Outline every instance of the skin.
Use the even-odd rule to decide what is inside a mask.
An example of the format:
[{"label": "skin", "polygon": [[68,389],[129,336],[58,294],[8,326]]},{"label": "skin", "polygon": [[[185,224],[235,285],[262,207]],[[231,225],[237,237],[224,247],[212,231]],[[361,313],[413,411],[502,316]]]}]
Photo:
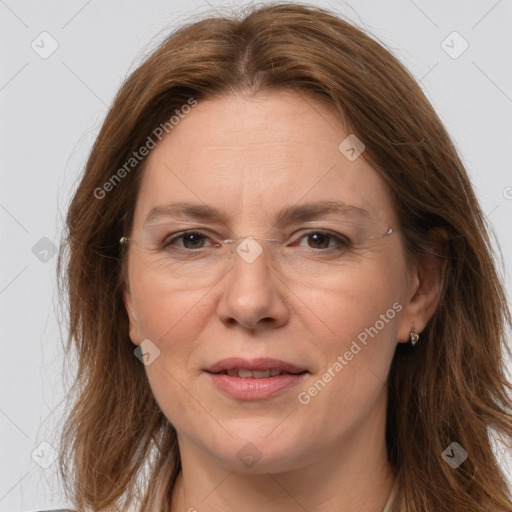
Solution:
[{"label": "skin", "polygon": [[[143,222],[151,208],[179,200],[212,206],[225,213],[226,223],[212,224],[210,231],[221,240],[235,235],[268,237],[275,226],[275,216],[282,207],[307,201],[340,200],[369,211],[377,235],[392,225],[394,232],[385,238],[371,238],[360,250],[346,255],[327,279],[290,275],[284,280],[264,256],[249,265],[238,257],[223,278],[206,287],[167,276],[160,256],[141,249],[142,243],[130,244],[125,302],[130,320],[130,337],[135,345],[148,338],[160,349],[160,354],[146,369],[151,388],[162,411],[177,430],[183,469],[177,481],[170,511],[341,511],[381,512],[395,478],[387,461],[385,441],[386,382],[396,343],[408,341],[411,327],[421,332],[434,312],[440,290],[438,271],[431,266],[413,266],[407,261],[396,215],[386,184],[362,156],[351,162],[337,148],[348,134],[335,113],[319,99],[286,91],[269,93],[225,95],[200,102],[148,156],[136,205],[131,237],[139,242],[149,236]],[[203,369],[224,357],[276,357],[309,370],[300,385],[265,400],[247,401],[231,398],[214,387]],[[397,302],[401,309],[307,405],[298,402],[298,394],[312,386],[364,330],[371,326]],[[328,218],[285,227],[286,234],[315,229],[337,231],[338,225]],[[256,447],[262,458],[249,468],[236,455],[248,442]],[[178,225],[167,219],[164,229],[170,233],[198,226],[194,220]]]}]

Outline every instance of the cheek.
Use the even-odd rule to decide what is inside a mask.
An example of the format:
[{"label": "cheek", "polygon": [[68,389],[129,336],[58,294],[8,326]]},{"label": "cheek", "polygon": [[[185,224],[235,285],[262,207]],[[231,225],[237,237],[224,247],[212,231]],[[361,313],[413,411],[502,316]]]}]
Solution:
[{"label": "cheek", "polygon": [[185,282],[172,283],[157,272],[152,273],[145,265],[135,259],[130,269],[130,288],[137,325],[140,336],[151,339],[163,350],[167,350],[169,344],[172,344],[173,352],[179,354],[181,347],[192,347],[207,319],[205,308],[208,302],[203,300],[206,291],[187,288]]},{"label": "cheek", "polygon": [[303,285],[295,289],[296,295],[302,299],[304,314],[309,309],[314,312],[318,319],[322,334],[319,338],[319,345],[330,353],[333,349],[337,351],[350,348],[351,341],[358,339],[364,344],[365,339],[382,338],[390,339],[395,338],[400,312],[403,308],[405,285],[405,274],[403,270],[403,257],[399,244],[395,244],[386,252],[375,254],[360,263],[354,262],[329,279],[328,284],[319,288]]},{"label": "cheek", "polygon": [[152,392],[163,413],[178,430],[186,430],[205,412],[198,404],[206,402],[196,393],[189,393],[194,375],[190,370],[194,352],[198,347],[201,334],[211,313],[205,309],[210,307],[204,297],[205,291],[189,290],[183,289],[178,293],[165,281],[152,274],[135,260],[130,270],[130,287],[140,338],[150,340],[158,347],[159,355],[145,369]]},{"label": "cheek", "polygon": [[[389,303],[385,297],[370,297],[362,295],[343,302],[344,313],[336,315],[336,311],[331,311],[331,320],[327,319],[336,334],[335,341],[329,342],[320,339],[313,350],[321,350],[323,363],[317,372],[298,390],[296,406],[299,413],[293,417],[298,421],[300,417],[305,430],[304,435],[315,436],[319,428],[322,432],[323,443],[328,444],[341,436],[350,436],[350,432],[355,433],[369,416],[374,414],[376,403],[381,405],[376,408],[384,414],[383,410],[387,379],[396,344],[397,320],[400,308],[400,303]],[[360,297],[365,298],[364,303],[356,303]]]},{"label": "cheek", "polygon": [[202,332],[211,315],[212,301],[208,301],[204,291],[182,289],[178,292],[160,277],[151,274],[145,266],[134,260],[130,272],[130,285],[133,308],[136,317],[137,329],[140,339],[150,339],[158,348],[158,357],[145,368],[155,398],[168,418],[180,420],[186,409],[191,415],[194,410],[194,405],[186,391],[190,385],[189,381],[193,376],[190,371],[193,361],[194,351],[198,350]]},{"label": "cheek", "polygon": [[[395,348],[400,315],[403,308],[403,297],[405,282],[400,250],[380,257],[331,281],[330,287],[321,292],[309,290],[309,305],[313,305],[321,321],[322,331],[329,334],[318,336],[312,350],[321,351],[323,363],[309,386],[301,389],[302,395],[298,397],[300,403],[326,414],[323,420],[335,427],[338,422],[354,421],[373,403],[385,385]],[[349,414],[348,411],[360,411],[356,414]]]},{"label": "cheek", "polygon": [[318,336],[312,344],[312,351],[322,352],[322,363],[317,376],[321,381],[317,387],[321,390],[323,384],[333,389],[343,390],[343,395],[350,403],[351,397],[362,397],[370,379],[377,386],[374,391],[386,381],[388,369],[396,346],[399,316],[403,306],[397,299],[397,295],[383,284],[376,286],[366,278],[360,277],[355,284],[349,279],[334,292],[322,294],[321,303],[317,308],[326,334]]}]

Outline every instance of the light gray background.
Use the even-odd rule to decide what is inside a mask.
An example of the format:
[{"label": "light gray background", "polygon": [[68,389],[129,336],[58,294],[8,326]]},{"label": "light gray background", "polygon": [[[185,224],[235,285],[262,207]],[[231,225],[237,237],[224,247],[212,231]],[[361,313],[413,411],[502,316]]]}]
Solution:
[{"label": "light gray background", "polygon": [[[198,15],[214,8],[219,11],[235,3],[191,1],[185,6],[178,1],[151,0],[143,2],[112,0],[32,1],[0,0],[0,131],[1,188],[0,193],[1,264],[0,279],[1,328],[0,449],[0,512],[30,511],[67,505],[59,490],[54,463],[44,470],[35,460],[51,462],[51,448],[44,441],[57,448],[58,424],[64,411],[60,401],[70,380],[64,381],[61,340],[55,309],[56,297],[55,262],[51,247],[59,243],[66,206],[109,104],[129,70],[133,70],[148,49],[153,47],[172,29],[194,14]],[[344,14],[379,38],[393,49],[420,82],[458,146],[486,213],[496,232],[504,256],[507,290],[511,290],[512,237],[510,227],[512,212],[512,176],[509,157],[512,129],[512,73],[510,68],[512,44],[512,0],[434,0],[355,0],[349,2],[314,2]],[[457,58],[450,56],[440,44],[455,30],[469,43],[468,49]],[[40,53],[51,48],[49,36],[39,36],[46,30],[58,44],[57,50],[45,60],[30,46],[34,40]],[[456,54],[464,43],[453,36],[446,42]],[[510,460],[502,463],[510,470]]]}]

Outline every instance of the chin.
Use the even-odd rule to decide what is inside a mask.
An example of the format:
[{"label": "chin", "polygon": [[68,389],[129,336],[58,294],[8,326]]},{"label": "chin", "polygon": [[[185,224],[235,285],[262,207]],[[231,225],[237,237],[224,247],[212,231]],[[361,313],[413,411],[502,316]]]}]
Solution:
[{"label": "chin", "polygon": [[[307,440],[300,433],[288,430],[277,434],[272,432],[280,422],[272,421],[260,422],[257,428],[251,428],[246,425],[242,428],[234,429],[227,425],[229,432],[233,434],[231,438],[227,433],[222,440],[217,439],[215,444],[209,444],[207,440],[202,440],[201,445],[216,458],[222,460],[225,466],[234,471],[257,474],[286,472],[307,464],[307,456],[304,450],[313,452],[312,447],[307,447]],[[300,451],[297,447],[301,447]]]}]

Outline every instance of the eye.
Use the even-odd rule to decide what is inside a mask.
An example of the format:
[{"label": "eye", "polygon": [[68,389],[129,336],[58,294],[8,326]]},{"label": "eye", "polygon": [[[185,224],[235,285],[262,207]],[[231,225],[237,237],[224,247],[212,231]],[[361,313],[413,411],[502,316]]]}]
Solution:
[{"label": "eye", "polygon": [[[306,241],[309,248],[318,250],[325,249],[336,249],[347,248],[350,246],[350,242],[342,236],[337,236],[333,234],[320,231],[305,233],[299,240],[302,241]],[[300,242],[299,245],[304,246]]]},{"label": "eye", "polygon": [[[188,231],[167,237],[164,241],[162,245],[163,248],[170,248],[171,246],[175,246],[179,249],[186,250],[195,250],[204,248],[206,243],[209,239],[206,235],[200,232],[194,231]],[[215,244],[216,247],[219,244]]]}]

